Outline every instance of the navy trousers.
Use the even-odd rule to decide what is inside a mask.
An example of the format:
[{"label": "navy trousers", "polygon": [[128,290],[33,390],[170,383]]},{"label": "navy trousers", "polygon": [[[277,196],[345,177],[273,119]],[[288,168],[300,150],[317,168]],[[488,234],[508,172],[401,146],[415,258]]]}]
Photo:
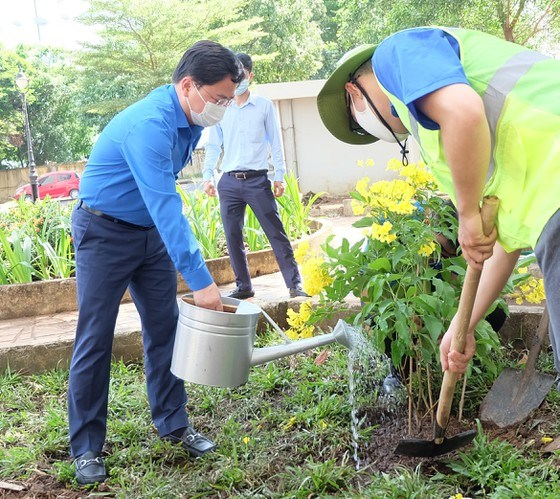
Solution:
[{"label": "navy trousers", "polygon": [[245,291],[252,289],[243,236],[244,217],[247,204],[253,210],[271,245],[287,288],[295,288],[301,285],[301,279],[292,248],[280,218],[275,198],[271,189],[271,183],[266,174],[244,179],[239,179],[224,173],[218,183],[218,188],[222,221],[224,226],[227,246],[232,268],[236,277],[236,284],[239,289]]},{"label": "navy trousers", "polygon": [[177,293],[177,274],[156,228],[145,231],[126,227],[89,213],[77,207],[72,214],[72,233],[76,250],[77,293],[79,314],[69,380],[68,405],[71,450],[74,457],[88,451],[101,452],[105,440],[112,345],[116,320],[121,299],[128,286],[141,318],[148,397],[153,420],[160,435],[166,435],[189,424],[185,407],[187,400],[184,384],[170,372],[171,359],[178,316]]}]

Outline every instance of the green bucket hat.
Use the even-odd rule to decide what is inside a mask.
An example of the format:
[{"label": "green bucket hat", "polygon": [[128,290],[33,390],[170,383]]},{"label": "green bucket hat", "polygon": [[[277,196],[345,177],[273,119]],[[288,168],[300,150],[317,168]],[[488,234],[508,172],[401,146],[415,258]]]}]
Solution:
[{"label": "green bucket hat", "polygon": [[372,135],[360,135],[350,130],[346,106],[346,96],[345,85],[349,80],[349,76],[365,62],[371,58],[377,46],[373,44],[365,44],[354,48],[345,54],[339,61],[335,70],[327,80],[317,97],[317,105],[320,116],[325,126],[337,139],[350,144],[364,145],[380,140]]}]

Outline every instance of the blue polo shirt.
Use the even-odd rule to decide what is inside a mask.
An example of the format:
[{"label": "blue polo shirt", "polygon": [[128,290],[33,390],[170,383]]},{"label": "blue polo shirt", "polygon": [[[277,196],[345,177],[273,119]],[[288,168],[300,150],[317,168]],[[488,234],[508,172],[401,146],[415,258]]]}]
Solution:
[{"label": "blue polo shirt", "polygon": [[173,85],[165,85],[154,90],[147,96],[115,116],[102,132],[94,146],[80,183],[80,198],[89,206],[119,219],[141,226],[155,225],[175,266],[181,273],[192,290],[202,289],[213,282],[189,223],[182,214],[182,202],[175,185],[177,175],[187,163],[201,135],[202,127],[190,125],[180,104]]},{"label": "blue polo shirt", "polygon": [[[439,28],[412,28],[395,33],[381,42],[372,56],[372,65],[379,82],[392,94],[404,103],[412,114],[421,125],[430,130],[438,130],[440,126],[416,108],[416,100],[432,92],[449,85],[459,83],[469,84],[460,59],[460,50],[457,40]],[[393,107],[393,114],[397,116],[396,112]]]}]

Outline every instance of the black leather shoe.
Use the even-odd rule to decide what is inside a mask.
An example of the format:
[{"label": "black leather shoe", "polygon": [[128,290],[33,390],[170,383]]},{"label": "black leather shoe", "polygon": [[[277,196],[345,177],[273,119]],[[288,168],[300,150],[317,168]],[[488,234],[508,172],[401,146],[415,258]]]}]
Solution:
[{"label": "black leather shoe", "polygon": [[182,432],[181,436],[177,436],[170,434],[163,437],[163,439],[168,440],[174,443],[180,443],[184,449],[186,449],[191,456],[197,458],[215,450],[216,444],[212,441],[194,430],[191,426],[187,426]]},{"label": "black leather shoe", "polygon": [[239,288],[235,288],[234,290],[227,295],[228,297],[241,300],[253,297],[255,294],[253,290],[239,290]]},{"label": "black leather shoe", "polygon": [[75,466],[75,476],[79,484],[86,485],[104,482],[106,478],[106,469],[103,460],[97,452],[89,451],[76,458],[74,462]]},{"label": "black leather shoe", "polygon": [[302,297],[310,297],[310,295],[305,292],[302,288],[298,286],[298,287],[289,289],[289,294],[291,298]]}]

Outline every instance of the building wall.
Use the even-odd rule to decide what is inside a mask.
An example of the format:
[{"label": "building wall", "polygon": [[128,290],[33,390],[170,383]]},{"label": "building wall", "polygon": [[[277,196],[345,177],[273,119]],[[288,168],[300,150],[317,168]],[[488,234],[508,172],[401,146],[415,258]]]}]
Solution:
[{"label": "building wall", "polygon": [[[316,97],[325,80],[315,81],[297,82],[257,85],[254,92],[269,98],[275,102],[281,127],[287,167],[294,172],[299,179],[300,189],[303,193],[325,191],[332,195],[347,195],[349,191],[354,189],[356,182],[366,175],[374,181],[394,178],[394,172],[386,172],[387,161],[393,158],[400,158],[399,145],[382,142],[360,146],[347,144],[334,138],[323,124],[317,110]],[[369,159],[374,160],[374,167],[360,167],[356,164],[360,159],[365,162]],[[409,144],[411,152],[410,161],[416,161],[419,156],[413,144]]]}]

